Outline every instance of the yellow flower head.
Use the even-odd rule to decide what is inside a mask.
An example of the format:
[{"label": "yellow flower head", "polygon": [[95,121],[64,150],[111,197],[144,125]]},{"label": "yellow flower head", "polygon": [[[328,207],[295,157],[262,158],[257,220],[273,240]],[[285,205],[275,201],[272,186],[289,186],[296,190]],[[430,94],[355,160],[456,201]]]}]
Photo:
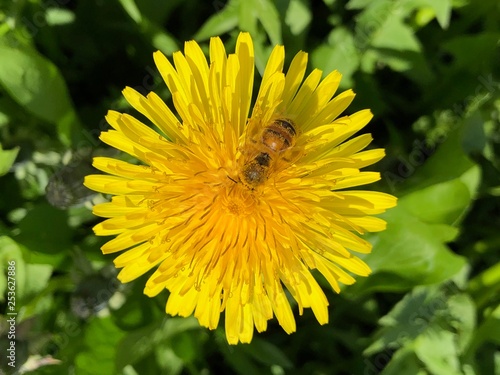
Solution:
[{"label": "yellow flower head", "polygon": [[153,91],[145,97],[128,87],[122,92],[129,103],[157,126],[159,133],[129,115],[110,111],[106,118],[113,129],[100,134],[102,141],[139,159],[142,163],[137,165],[110,158],[94,158],[94,166],[108,175],[88,175],[84,184],[95,191],[114,195],[111,202],[94,206],[94,214],[107,219],[94,228],[97,235],[117,235],[102,247],[104,254],[122,252],[114,261],[122,282],[128,282],[156,267],[143,292],[152,297],[167,288],[170,293],[166,307],[167,314],[185,316],[193,314],[204,327],[215,329],[224,310],[227,340],[231,344],[251,342],[254,327],[261,333],[274,314],[286,333],[295,332],[296,323],[285,289],[296,302],[301,313],[304,308],[311,308],[320,324],[328,323],[328,301],[310,271],[317,269],[338,293],[340,284],[353,284],[352,274],[367,276],[370,268],[351,252],[368,253],[372,246],[356,234],[385,229],[385,222],[374,216],[397,204],[395,197],[379,192],[345,189],[377,181],[380,173],[359,171],[384,157],[383,149],[363,150],[373,139],[367,134],[347,140],[366,125],[373,116],[368,109],[338,118],[355,97],[351,89],[333,97],[342,76],[335,70],[322,80],[322,72],[316,69],[304,79],[308,55],[301,51],[295,56],[287,72],[283,72],[284,46],[276,46],[270,55],[250,117],[254,73],[254,51],[250,34],[240,33],[235,53],[227,56],[220,38],[211,38],[209,63],[196,41],[186,42],[184,52],[173,53],[173,64],[160,52],[154,53],[154,60],[171,93],[177,117]]}]

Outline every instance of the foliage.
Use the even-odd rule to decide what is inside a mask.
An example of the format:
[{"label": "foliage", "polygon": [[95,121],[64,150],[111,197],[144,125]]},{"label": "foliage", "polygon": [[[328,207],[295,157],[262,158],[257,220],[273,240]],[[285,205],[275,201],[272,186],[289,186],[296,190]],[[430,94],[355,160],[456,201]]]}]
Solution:
[{"label": "foliage", "polygon": [[[60,0],[0,1],[0,174],[2,193],[0,208],[0,345],[3,354],[8,347],[7,264],[16,261],[16,364],[35,374],[291,374],[500,374],[500,266],[498,262],[500,243],[500,90],[500,8],[496,0],[323,0],[231,0],[227,2],[103,0],[74,1]],[[195,319],[172,318],[164,314],[166,292],[151,300],[141,293],[145,278],[120,286],[110,259],[98,250],[104,240],[95,237],[90,229],[96,222],[88,206],[103,199],[82,187],[81,182],[90,169],[91,156],[111,154],[96,137],[107,126],[102,118],[107,109],[130,110],[119,93],[127,84],[144,93],[154,90],[168,100],[169,96],[154,66],[151,53],[158,48],[168,54],[182,47],[183,41],[195,38],[206,48],[210,35],[221,35],[231,51],[239,30],[250,31],[255,41],[257,67],[261,73],[273,44],[284,43],[289,58],[301,49],[310,52],[310,67],[343,72],[342,88],[352,87],[358,95],[352,109],[371,108],[376,116],[368,130],[374,134],[376,146],[386,147],[387,157],[376,166],[383,178],[376,188],[399,196],[399,206],[385,214],[389,229],[368,238],[375,247],[365,259],[374,272],[337,295],[329,291],[330,324],[319,327],[309,310],[298,321],[298,331],[289,337],[274,325],[248,345],[228,346],[221,331],[211,332],[199,327]],[[0,372],[12,370],[3,359]]]}]

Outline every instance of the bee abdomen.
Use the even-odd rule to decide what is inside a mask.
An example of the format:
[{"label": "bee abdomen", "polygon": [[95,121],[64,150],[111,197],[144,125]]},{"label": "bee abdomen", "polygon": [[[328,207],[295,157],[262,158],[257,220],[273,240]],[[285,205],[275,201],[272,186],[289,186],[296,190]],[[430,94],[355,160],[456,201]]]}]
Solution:
[{"label": "bee abdomen", "polygon": [[290,120],[282,119],[278,119],[274,121],[275,124],[279,124],[279,126],[285,129],[291,136],[295,136],[296,135],[296,131],[293,122]]},{"label": "bee abdomen", "polygon": [[261,138],[262,143],[272,151],[278,153],[282,152],[293,146],[293,144],[296,133],[295,129],[290,120],[277,119],[264,129]]}]

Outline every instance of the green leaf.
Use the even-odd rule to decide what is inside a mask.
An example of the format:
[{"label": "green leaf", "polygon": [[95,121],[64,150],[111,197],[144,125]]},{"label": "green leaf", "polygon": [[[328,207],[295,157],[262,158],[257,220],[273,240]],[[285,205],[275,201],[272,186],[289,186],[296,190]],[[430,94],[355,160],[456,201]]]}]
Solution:
[{"label": "green leaf", "polygon": [[477,350],[482,345],[486,342],[490,342],[496,345],[500,345],[500,306],[497,306],[494,310],[487,312],[485,317],[474,334],[470,347],[468,348],[469,356]]},{"label": "green leaf", "polygon": [[2,56],[2,64],[0,64],[0,83],[14,100],[32,114],[50,123],[58,126],[60,139],[66,144],[70,144],[71,130],[77,120],[65,82],[56,66],[44,57],[34,51],[17,49],[0,44],[0,56]]},{"label": "green leaf", "polygon": [[150,40],[152,45],[159,50],[167,54],[171,54],[179,49],[176,41],[164,28],[157,25],[157,24],[141,14],[141,11],[134,0],[119,0],[122,6],[131,19],[139,25],[142,33]]},{"label": "green leaf", "polygon": [[201,347],[203,342],[200,338],[199,332],[187,331],[176,335],[170,342],[171,347],[178,358],[181,358],[184,363],[191,363],[195,362],[197,358],[201,356],[203,352]]},{"label": "green leaf", "polygon": [[[397,188],[401,189],[405,194],[439,183],[459,178],[469,187],[477,186],[480,181],[480,175],[472,168],[476,166],[464,152],[461,146],[463,130],[463,123],[454,123],[451,127],[446,129],[437,147],[429,147],[423,142],[416,140],[413,148],[408,156],[400,159],[400,163],[398,167],[398,175],[394,175],[390,173],[383,173],[384,179],[390,186],[390,190],[394,193]],[[465,179],[461,178],[467,173],[472,173],[466,175]],[[471,192],[471,197],[476,194]]]},{"label": "green leaf", "polygon": [[293,367],[292,363],[282,351],[276,346],[258,337],[254,337],[249,345],[242,346],[242,349],[246,352],[251,356],[255,358],[255,360],[270,366],[275,365],[279,366],[285,369],[288,369]]},{"label": "green leaf", "polygon": [[496,61],[496,57],[498,52],[498,41],[500,38],[500,33],[486,32],[477,34],[467,35],[462,34],[453,39],[447,41],[443,43],[442,48],[453,56],[452,62],[448,69],[452,68],[464,70],[471,74],[480,75],[480,78],[486,72],[490,72],[492,62]]},{"label": "green leaf", "polygon": [[476,153],[481,153],[485,150],[487,143],[487,137],[485,131],[485,122],[482,117],[480,111],[475,111],[465,120],[464,127],[464,131],[462,143],[462,147],[467,154]]},{"label": "green leaf", "polygon": [[159,367],[163,370],[165,374],[173,375],[182,374],[182,370],[184,366],[184,361],[175,354],[174,350],[170,347],[170,343],[166,344],[159,344],[154,347],[156,361]]},{"label": "green leaf", "polygon": [[443,29],[447,29],[449,25],[451,16],[452,8],[452,0],[443,0],[437,1],[429,0],[429,5],[435,11],[436,17],[440,25]]},{"label": "green leaf", "polygon": [[[372,252],[363,259],[370,267],[374,273],[385,272],[391,273],[413,285],[429,284],[443,281],[448,279],[460,271],[465,264],[465,259],[450,251],[441,238],[435,236],[435,231],[432,224],[426,223],[405,209],[405,202],[403,198],[398,206],[388,211],[383,217],[387,222],[387,230],[379,234],[376,238]],[[367,289],[390,288],[390,284],[378,284],[371,278],[359,280],[351,289],[366,292]],[[400,288],[396,282],[392,287]],[[377,282],[384,282],[380,278]]]},{"label": "green leaf", "polygon": [[[26,268],[20,246],[12,238],[5,236],[0,236],[0,303],[5,301],[7,286],[9,266],[12,268],[9,270],[15,274],[9,276],[15,279],[15,283],[11,284],[13,289],[8,291],[14,291],[16,294],[16,300],[22,297],[25,290]],[[17,312],[20,306],[15,306]]]},{"label": "green leaf", "polygon": [[239,4],[240,0],[230,0],[223,9],[210,16],[195,34],[193,38],[198,41],[202,41],[214,36],[222,35],[236,28],[239,20]]},{"label": "green leaf", "polygon": [[120,308],[112,311],[112,317],[115,324],[122,329],[127,331],[131,331],[138,328],[148,326],[155,317],[154,313],[156,309],[152,300],[143,298],[131,298],[134,296],[139,296],[143,297],[142,292],[143,286],[138,283],[133,284],[134,293],[130,295]]},{"label": "green leaf", "polygon": [[[428,374],[421,369],[420,362],[412,349],[408,348],[404,348],[397,351],[393,356],[390,361],[380,374],[383,375],[396,375],[407,374],[424,375]],[[375,375],[379,369],[375,368]]]},{"label": "green leaf", "polygon": [[360,58],[355,45],[353,36],[346,28],[338,27],[329,34],[328,41],[328,45],[323,44],[317,48],[312,52],[311,59],[314,66],[326,72],[337,70],[343,75],[342,82],[342,87],[349,87],[353,85],[352,76],[359,67]]},{"label": "green leaf", "polygon": [[[494,296],[500,291],[500,262],[498,262],[488,268],[477,275],[471,280],[468,286],[468,290],[474,299],[476,304],[481,307],[489,302],[494,300]],[[497,245],[499,241],[497,239],[496,243]],[[496,246],[493,251],[497,250]]]},{"label": "green leaf", "polygon": [[377,1],[369,0],[350,0],[346,5],[346,9],[362,9]]},{"label": "green leaf", "polygon": [[255,8],[254,4],[255,0],[248,1],[238,0],[238,25],[240,30],[249,32],[252,36],[254,40],[254,45],[255,47],[255,42],[264,37],[263,33],[259,32]]},{"label": "green leaf", "polygon": [[417,357],[423,362],[430,373],[435,375],[448,374],[454,374],[458,375],[461,374],[457,348],[456,346],[454,334],[446,331],[434,329],[431,329],[426,331],[424,335],[419,336],[415,342],[414,346]]},{"label": "green leaf", "polygon": [[152,45],[157,49],[167,54],[171,54],[174,52],[179,50],[179,47],[175,39],[171,35],[167,33],[160,27],[154,24],[149,24],[145,22],[143,24],[150,26],[146,26],[146,32],[150,35]]},{"label": "green leaf", "polygon": [[8,173],[11,167],[14,163],[18,153],[20,149],[19,147],[16,147],[10,150],[3,150],[3,149],[0,143],[0,176],[2,176]]},{"label": "green leaf", "polygon": [[374,47],[384,49],[392,49],[398,51],[407,51],[420,52],[421,48],[420,43],[416,37],[413,30],[408,25],[404,24],[400,18],[394,16],[387,19],[377,31],[371,42],[371,46]]},{"label": "green leaf", "polygon": [[149,326],[132,332],[128,334],[122,339],[118,345],[118,350],[116,358],[116,363],[117,369],[122,369],[128,364],[133,364],[153,352],[156,345],[170,339],[176,335],[192,329],[196,329],[200,327],[196,319],[192,317],[190,318],[168,318],[154,323]]},{"label": "green leaf", "polygon": [[20,235],[15,239],[33,252],[38,252],[52,254],[63,251],[66,251],[72,247],[72,242],[71,240],[72,232],[68,225],[66,212],[57,209],[45,203],[36,206],[28,212],[19,224]]},{"label": "green leaf", "polygon": [[404,296],[404,298],[395,305],[390,312],[379,320],[381,327],[377,332],[374,337],[373,343],[365,349],[364,353],[369,355],[387,349],[397,349],[411,342],[427,329],[435,315],[436,311],[436,306],[443,307],[442,299],[443,295],[436,286],[429,287],[417,287],[412,291]]},{"label": "green leaf", "polygon": [[219,343],[219,350],[223,356],[225,360],[232,368],[234,373],[241,375],[259,375],[263,373],[262,368],[258,367],[248,354],[247,354],[243,348],[243,344],[236,346],[229,346],[224,336],[225,336],[222,330],[218,330],[219,336],[218,345]]},{"label": "green leaf", "polygon": [[457,345],[457,351],[461,354],[466,350],[471,342],[476,326],[476,307],[474,302],[468,294],[463,293],[461,294],[453,295],[448,299],[447,308],[451,319],[449,319],[450,324],[458,333],[454,339]]},{"label": "green leaf", "polygon": [[52,274],[53,268],[52,266],[43,264],[26,264],[26,273],[30,276],[26,278],[25,287],[25,298],[33,297],[37,295],[47,287],[49,281]]},{"label": "green leaf", "polygon": [[291,0],[288,7],[286,11],[285,19],[285,23],[289,26],[290,30],[293,35],[298,35],[302,33],[307,27],[310,23],[312,18],[311,10],[310,9],[310,5],[301,0]]},{"label": "green leaf", "polygon": [[107,374],[112,374],[116,373],[114,360],[119,348],[117,344],[123,336],[123,332],[113,325],[112,320],[109,317],[105,318],[96,318],[89,323],[85,332],[85,339],[86,349],[78,354],[75,361],[77,373],[82,375]]},{"label": "green leaf", "polygon": [[67,9],[59,8],[49,8],[46,12],[46,19],[48,24],[53,26],[58,25],[65,25],[73,23],[75,19],[75,14],[71,11]]},{"label": "green leaf", "polygon": [[273,45],[282,44],[281,23],[279,14],[274,3],[270,0],[253,0],[253,6],[255,7],[256,15],[258,19],[262,24]]},{"label": "green leaf", "polygon": [[434,185],[415,192],[407,196],[400,200],[399,205],[417,218],[426,223],[440,224],[438,223],[453,225],[468,207],[471,202],[471,197],[468,187],[459,179],[453,180]]},{"label": "green leaf", "polygon": [[119,1],[123,8],[127,13],[136,23],[140,24],[142,20],[142,16],[141,13],[134,0],[119,0]]},{"label": "green leaf", "polygon": [[468,295],[462,293],[454,282],[450,282],[437,286],[417,287],[394,306],[390,312],[379,320],[380,328],[375,335],[372,343],[365,351],[365,355],[372,355],[388,351],[396,351],[387,368],[387,373],[393,374],[398,365],[405,367],[405,362],[414,363],[412,352],[417,356],[424,369],[433,374],[460,374],[460,358],[464,354],[464,350],[470,343],[476,320],[474,303]]}]

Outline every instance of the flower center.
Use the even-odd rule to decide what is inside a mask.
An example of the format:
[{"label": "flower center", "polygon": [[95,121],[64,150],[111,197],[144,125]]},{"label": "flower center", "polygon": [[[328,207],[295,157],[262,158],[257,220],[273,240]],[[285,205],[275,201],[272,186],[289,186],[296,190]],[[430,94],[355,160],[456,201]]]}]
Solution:
[{"label": "flower center", "polygon": [[221,202],[224,209],[227,213],[237,216],[247,216],[251,214],[256,210],[258,203],[258,199],[254,193],[240,183],[231,182],[221,189]]}]

